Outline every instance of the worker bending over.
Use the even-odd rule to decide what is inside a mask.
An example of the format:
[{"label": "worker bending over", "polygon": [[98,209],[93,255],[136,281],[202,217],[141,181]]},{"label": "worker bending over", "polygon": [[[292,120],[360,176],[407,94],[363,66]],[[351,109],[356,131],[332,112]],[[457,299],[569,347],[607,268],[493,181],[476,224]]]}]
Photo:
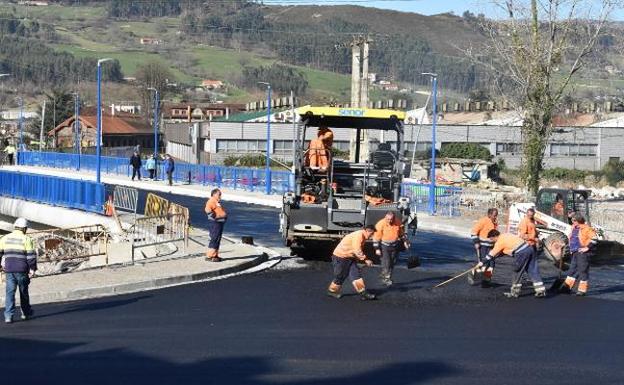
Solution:
[{"label": "worker bending over", "polygon": [[512,284],[510,292],[504,294],[509,298],[517,298],[520,296],[522,284],[521,282],[523,274],[526,272],[533,283],[535,293],[535,297],[546,297],[546,290],[541,277],[534,248],[517,235],[509,233],[501,234],[496,230],[491,230],[488,235],[489,240],[493,243],[493,248],[477,266],[477,269],[487,269],[499,255],[507,255],[514,258],[513,268],[514,272],[512,280]]},{"label": "worker bending over", "polygon": [[375,233],[373,238],[376,255],[380,256],[381,264],[381,279],[384,284],[389,287],[392,285],[392,276],[393,268],[396,262],[397,256],[402,246],[408,249],[409,245],[405,237],[404,227],[400,220],[396,216],[394,212],[388,211],[385,215],[375,226]]},{"label": "worker bending over", "polygon": [[[493,230],[497,230],[498,226],[497,218],[498,216],[498,210],[495,208],[489,208],[485,217],[483,217],[476,222],[471,231],[471,238],[475,248],[479,262],[483,261],[492,248],[493,244],[488,237],[488,234]],[[489,287],[492,279],[495,264],[493,263],[482,273],[482,281],[481,283],[483,287]],[[469,281],[472,285],[476,281],[477,277],[476,272],[473,272],[473,274],[468,276]]]},{"label": "worker bending over", "polygon": [[329,158],[330,150],[333,144],[334,133],[326,126],[322,126],[318,128],[317,138],[310,141],[308,155],[308,164],[310,168],[324,172],[329,168]]},{"label": "worker bending over", "polygon": [[569,245],[572,258],[570,266],[568,270],[567,276],[561,288],[562,290],[571,291],[576,283],[577,278],[580,280],[576,294],[579,296],[585,296],[588,290],[589,268],[590,257],[593,255],[597,244],[596,236],[596,232],[593,228],[586,224],[585,218],[579,214],[575,214],[572,218],[572,230],[569,239]]},{"label": "worker bending over", "polygon": [[518,229],[518,236],[535,249],[537,249],[537,245],[539,244],[538,234],[534,217],[536,211],[532,208],[529,208],[526,213],[525,217],[521,220]]},{"label": "worker bending over", "polygon": [[365,243],[375,232],[375,227],[369,224],[365,229],[356,231],[349,234],[344,237],[335,249],[332,256],[332,262],[334,279],[330,284],[327,294],[332,297],[339,299],[342,285],[348,276],[351,281],[355,289],[360,295],[362,300],[372,300],[377,299],[375,295],[366,291],[366,287],[357,263],[362,261],[368,266],[372,266],[373,262],[367,258],[363,251],[363,247]]}]

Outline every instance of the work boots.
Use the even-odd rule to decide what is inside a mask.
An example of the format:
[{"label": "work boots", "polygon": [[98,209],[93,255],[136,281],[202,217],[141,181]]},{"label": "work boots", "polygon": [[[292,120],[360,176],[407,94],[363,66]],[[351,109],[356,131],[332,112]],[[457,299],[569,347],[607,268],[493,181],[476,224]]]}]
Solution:
[{"label": "work boots", "polygon": [[584,296],[587,294],[588,288],[588,281],[580,281],[578,287],[576,295],[579,296]]},{"label": "work boots", "polygon": [[534,283],[534,288],[535,292],[534,296],[537,298],[542,298],[546,297],[546,289],[542,281],[537,283]]},{"label": "work boots", "polygon": [[573,277],[568,276],[558,289],[558,292],[561,293],[569,294],[574,286],[576,281],[577,280]]},{"label": "work boots", "polygon": [[340,292],[341,290],[341,285],[339,285],[333,282],[331,282],[326,293],[327,295],[336,299],[340,299],[342,296]]},{"label": "work boots", "polygon": [[504,295],[508,298],[519,298],[519,297],[521,293],[522,284],[513,284],[511,287],[509,292],[505,292]]}]

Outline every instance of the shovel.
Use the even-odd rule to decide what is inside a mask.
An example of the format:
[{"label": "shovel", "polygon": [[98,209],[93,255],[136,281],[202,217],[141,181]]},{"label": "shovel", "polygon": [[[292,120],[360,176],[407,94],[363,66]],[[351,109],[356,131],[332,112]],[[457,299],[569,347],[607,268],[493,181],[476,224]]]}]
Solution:
[{"label": "shovel", "polygon": [[449,283],[456,279],[461,277],[471,272],[476,269],[477,265],[475,265],[469,269],[445,281],[444,281],[433,287],[430,289],[434,289],[440,287]]},{"label": "shovel", "polygon": [[[482,273],[476,271],[471,274],[467,276],[468,283],[472,286],[479,285],[482,279]],[[476,249],[475,252],[477,263],[479,263],[481,259],[480,252],[480,250]]]},{"label": "shovel", "polygon": [[562,276],[563,263],[563,259],[560,259],[559,261],[558,278],[556,279],[548,290],[550,292],[557,292],[563,284],[565,280]]}]

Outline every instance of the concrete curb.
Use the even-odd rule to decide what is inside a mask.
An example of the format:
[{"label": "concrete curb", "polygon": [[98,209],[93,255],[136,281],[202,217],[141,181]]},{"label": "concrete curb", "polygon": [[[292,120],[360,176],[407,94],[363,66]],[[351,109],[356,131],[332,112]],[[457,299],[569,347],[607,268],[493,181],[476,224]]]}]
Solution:
[{"label": "concrete curb", "polygon": [[36,305],[41,304],[61,302],[65,302],[106,297],[140,292],[164,288],[186,284],[200,282],[241,272],[248,269],[255,267],[265,262],[269,259],[269,255],[265,251],[262,254],[258,255],[253,259],[236,265],[212,271],[198,273],[178,275],[129,283],[114,284],[106,286],[73,290],[66,292],[54,292],[35,295],[31,295],[31,302]]}]

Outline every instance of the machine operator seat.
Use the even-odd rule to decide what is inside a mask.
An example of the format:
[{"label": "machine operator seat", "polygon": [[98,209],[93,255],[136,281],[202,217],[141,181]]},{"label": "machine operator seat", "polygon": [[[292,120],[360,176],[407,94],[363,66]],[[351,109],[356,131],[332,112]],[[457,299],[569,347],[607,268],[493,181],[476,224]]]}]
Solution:
[{"label": "machine operator seat", "polygon": [[371,155],[371,160],[375,169],[380,169],[378,170],[387,169],[392,169],[397,159],[397,155],[392,149],[390,143],[380,143],[375,151]]}]

